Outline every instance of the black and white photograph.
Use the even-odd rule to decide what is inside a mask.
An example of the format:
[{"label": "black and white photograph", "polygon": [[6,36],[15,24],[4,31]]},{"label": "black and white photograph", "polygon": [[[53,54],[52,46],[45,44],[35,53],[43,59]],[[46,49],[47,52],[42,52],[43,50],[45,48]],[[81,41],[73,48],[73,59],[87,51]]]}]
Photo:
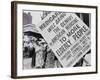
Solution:
[{"label": "black and white photograph", "polygon": [[[91,42],[91,32],[90,19],[91,15],[87,13],[73,13],[63,12],[45,11],[36,11],[24,10],[23,13],[23,69],[34,69],[38,68],[42,69],[43,68],[56,68],[73,67],[78,67],[91,66],[91,46],[90,48]],[[49,21],[42,26],[46,27],[44,26],[48,24],[48,29],[49,33],[51,30],[53,31],[63,26],[63,27],[67,29],[67,25],[70,25],[69,29],[68,29],[69,35],[73,35],[75,34],[77,38],[73,44],[75,44],[69,47],[70,52],[71,55],[69,56],[67,48],[67,46],[66,42],[68,38],[65,38],[67,39],[66,41],[64,41],[64,44],[60,46],[64,46],[61,48],[66,51],[63,52],[63,54],[66,54],[64,58],[69,58],[68,61],[72,56],[74,57],[79,54],[80,51],[81,53],[81,50],[86,50],[82,53],[84,54],[79,60],[74,63],[74,65],[70,66],[63,66],[60,62],[58,58],[60,57],[56,57],[55,53],[53,52],[52,48],[50,48],[48,44],[41,34],[37,29],[38,26],[36,26],[36,18],[38,19],[37,23],[40,24],[41,24],[41,22],[44,18],[48,18],[49,19],[46,21]],[[78,26],[78,20],[75,18],[72,19],[74,20],[71,20],[72,16],[71,14],[73,14],[79,18],[83,23],[81,24],[86,24],[86,27],[82,27],[84,28],[82,29],[81,30],[82,26]],[[55,40],[58,36],[59,40],[65,40],[60,30],[59,30],[57,34],[56,32],[56,36],[54,40]],[[54,22],[56,21],[57,26],[55,25],[52,26],[53,22]],[[66,36],[68,35],[66,30],[65,35]],[[59,27],[58,24],[62,24],[62,26],[59,25]],[[88,29],[86,32],[86,28]],[[66,64],[67,60],[66,62],[63,64]],[[80,39],[80,41],[77,40]],[[69,15],[68,17],[66,16]],[[47,17],[51,17],[49,18]],[[63,56],[61,57],[63,58]],[[71,27],[73,28],[70,28]],[[74,55],[75,54],[77,55]]]},{"label": "black and white photograph", "polygon": [[25,2],[18,2],[14,1],[16,2],[12,2],[12,51],[12,56],[11,54],[12,62],[12,77],[15,78],[36,77],[57,76],[70,75],[89,74],[93,73],[97,73],[97,8],[96,6],[72,5],[59,4],[45,3]]}]

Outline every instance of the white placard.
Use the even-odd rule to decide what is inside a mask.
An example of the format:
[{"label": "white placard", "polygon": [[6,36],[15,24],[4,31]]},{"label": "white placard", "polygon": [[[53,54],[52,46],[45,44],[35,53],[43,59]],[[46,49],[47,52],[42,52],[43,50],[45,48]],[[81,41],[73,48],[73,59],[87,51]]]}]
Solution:
[{"label": "white placard", "polygon": [[58,59],[64,68],[65,67],[71,67],[76,64],[79,60],[80,59],[90,50],[91,43],[90,40],[90,28],[83,22],[82,21],[75,13],[71,13],[55,12],[51,12],[51,13],[47,15],[44,19],[39,22],[41,24],[36,26],[39,30],[39,31],[47,42],[50,47],[53,51]]}]

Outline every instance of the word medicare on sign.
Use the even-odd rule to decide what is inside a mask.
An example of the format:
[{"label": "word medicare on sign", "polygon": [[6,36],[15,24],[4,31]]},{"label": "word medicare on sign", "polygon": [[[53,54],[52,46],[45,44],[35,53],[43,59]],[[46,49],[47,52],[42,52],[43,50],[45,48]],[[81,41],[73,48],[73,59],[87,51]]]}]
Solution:
[{"label": "word medicare on sign", "polygon": [[39,27],[37,27],[39,31],[42,35],[48,44],[50,48],[51,48],[55,55],[56,56],[63,67],[71,67],[75,65],[90,49],[91,44],[90,39],[90,29],[78,16],[74,13],[57,12],[50,12],[41,20],[39,25],[36,25]]}]

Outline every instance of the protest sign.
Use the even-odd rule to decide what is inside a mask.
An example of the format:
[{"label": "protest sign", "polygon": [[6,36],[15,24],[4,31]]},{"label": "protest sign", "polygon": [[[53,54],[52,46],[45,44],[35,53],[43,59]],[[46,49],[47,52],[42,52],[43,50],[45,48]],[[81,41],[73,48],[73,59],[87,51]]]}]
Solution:
[{"label": "protest sign", "polygon": [[58,59],[64,68],[65,67],[74,66],[90,49],[91,42],[90,41],[90,29],[78,16],[74,13],[57,12],[51,12],[46,16],[45,17],[45,18],[41,20],[41,21],[37,28],[38,28],[39,31],[47,42],[49,46],[53,51],[55,55]]}]

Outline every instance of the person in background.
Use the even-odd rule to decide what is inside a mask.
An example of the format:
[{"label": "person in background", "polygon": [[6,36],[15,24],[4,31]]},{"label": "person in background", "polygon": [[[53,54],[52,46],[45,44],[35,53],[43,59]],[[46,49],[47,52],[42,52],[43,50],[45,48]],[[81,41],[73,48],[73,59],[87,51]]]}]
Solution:
[{"label": "person in background", "polygon": [[36,39],[37,38],[33,37],[30,42],[30,53],[32,57],[31,67],[34,68],[36,63],[35,64],[36,60],[36,55],[34,43],[35,43]]},{"label": "person in background", "polygon": [[43,52],[42,47],[39,43],[39,41],[35,41],[33,45],[34,45],[36,55],[35,64],[35,68],[42,68],[42,67],[44,63],[43,56]]}]

